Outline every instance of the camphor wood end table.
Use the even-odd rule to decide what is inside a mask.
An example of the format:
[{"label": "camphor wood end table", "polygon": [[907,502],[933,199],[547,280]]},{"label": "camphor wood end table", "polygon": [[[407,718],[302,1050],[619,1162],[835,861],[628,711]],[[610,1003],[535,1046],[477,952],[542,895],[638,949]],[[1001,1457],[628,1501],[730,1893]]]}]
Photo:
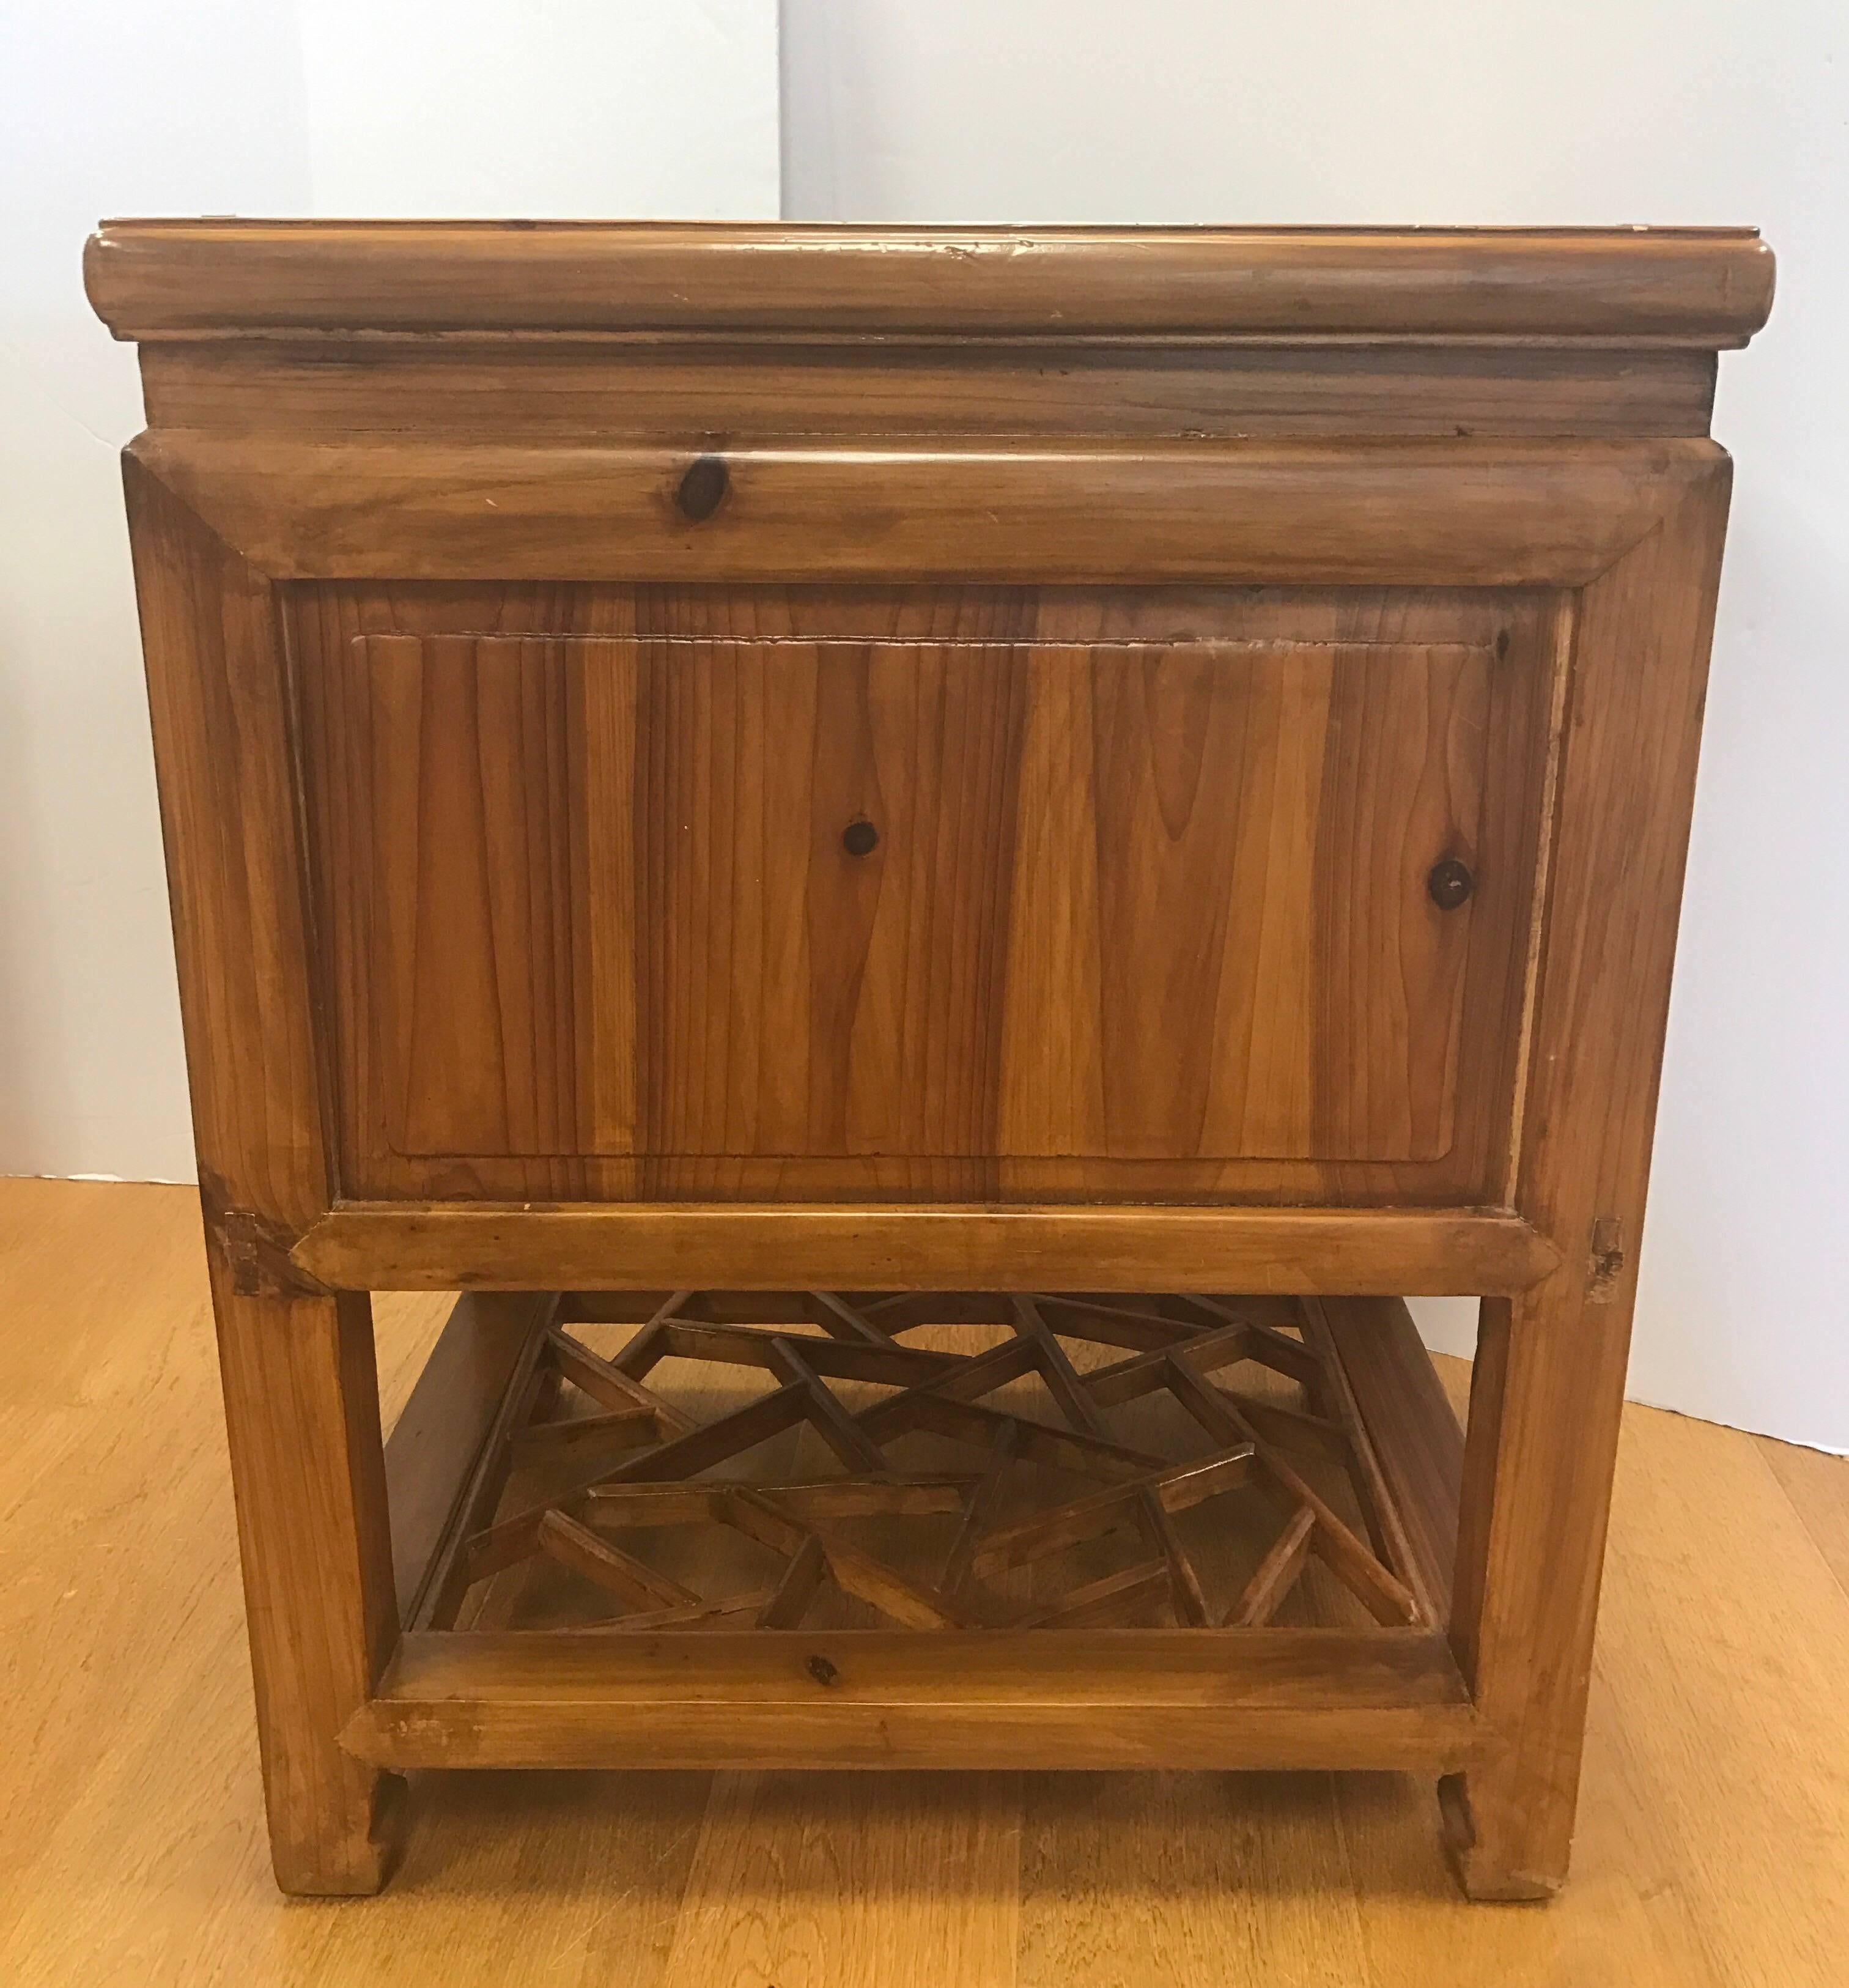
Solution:
[{"label": "camphor wood end table", "polygon": [[[1716,356],[1763,323],[1773,262],[1751,232],[966,231],[217,221],[112,223],[89,245],[90,293],[115,334],[140,342],[148,425],[125,460],[275,1868],[289,1892],[366,1892],[389,1868],[404,1770],[453,1766],[1349,1767],[1433,1774],[1464,1886],[1484,1898],[1546,1895],[1565,1873],[1729,465],[1707,434]],[[463,1293],[390,1442],[381,1445],[369,1292]],[[1483,1316],[1466,1437],[1442,1398],[1400,1293],[1476,1294]]]}]

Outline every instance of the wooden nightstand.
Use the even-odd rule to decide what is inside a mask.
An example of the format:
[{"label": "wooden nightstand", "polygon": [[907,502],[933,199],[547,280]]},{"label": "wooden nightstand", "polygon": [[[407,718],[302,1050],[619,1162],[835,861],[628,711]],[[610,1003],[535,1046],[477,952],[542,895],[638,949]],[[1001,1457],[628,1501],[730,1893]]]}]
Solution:
[{"label": "wooden nightstand", "polygon": [[[473,1765],[1346,1767],[1432,1773],[1472,1895],[1541,1896],[1564,1875],[1729,465],[1707,434],[1715,357],[1764,321],[1773,259],[1750,232],[856,232],[803,228],[147,221],[105,227],[86,264],[99,313],[141,350],[149,424],[126,463],[277,1875],[289,1891],[365,1892],[387,1871],[402,1770]],[[390,1443],[381,1445],[368,1293],[409,1287],[465,1293]],[[1441,1395],[1400,1293],[1483,1299],[1468,1439]]]}]

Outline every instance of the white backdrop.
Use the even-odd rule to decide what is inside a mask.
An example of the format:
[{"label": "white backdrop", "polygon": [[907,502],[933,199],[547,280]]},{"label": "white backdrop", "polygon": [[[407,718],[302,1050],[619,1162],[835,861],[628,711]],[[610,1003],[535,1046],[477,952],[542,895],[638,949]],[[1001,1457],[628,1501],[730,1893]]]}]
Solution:
[{"label": "white backdrop", "polygon": [[99,218],[140,213],[776,215],[778,205],[776,0],[5,0],[0,5],[0,1172],[190,1179],[193,1159],[117,451],[142,424],[134,350],[113,343],[83,298],[79,251]]},{"label": "white backdrop", "polygon": [[[1736,455],[1736,491],[1672,1014],[1631,1382],[1641,1398],[1826,1447],[1849,1445],[1849,8],[1828,0],[1503,0],[1496,5],[1368,0],[1163,0],[1133,8],[1113,0],[784,0],[785,211],[801,218],[925,221],[1746,222],[1761,226],[1781,259],[1771,326],[1744,354],[1722,356],[1715,431]],[[1445,1300],[1424,1310],[1435,1343],[1467,1344],[1474,1308]]]},{"label": "white backdrop", "polygon": [[[1849,24],[1838,0],[1521,0],[1474,9],[1445,0],[1309,0],[1286,8],[1246,1],[783,0],[784,210],[796,217],[945,221],[1754,221],[1782,259],[1773,323],[1746,353],[1723,360],[1716,431],[1738,456],[1736,501],[1678,967],[1632,1384],[1641,1398],[1824,1446],[1849,1448],[1849,1226],[1837,1205],[1849,1168],[1849,786],[1839,772],[1849,705],[1849,372],[1837,358],[1849,310]],[[0,1172],[186,1178],[191,1162],[155,809],[115,454],[140,420],[132,357],[91,320],[79,287],[78,246],[100,215],[139,211],[771,215],[778,204],[776,0],[9,0],[0,32]],[[1468,1338],[1462,1307],[1425,1313],[1440,1343]]]}]

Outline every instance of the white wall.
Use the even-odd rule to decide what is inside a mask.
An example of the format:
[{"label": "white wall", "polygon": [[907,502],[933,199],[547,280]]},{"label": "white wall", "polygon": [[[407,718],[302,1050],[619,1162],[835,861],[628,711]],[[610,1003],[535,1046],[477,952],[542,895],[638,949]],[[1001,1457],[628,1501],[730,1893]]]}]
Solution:
[{"label": "white wall", "polygon": [[[1736,491],[1672,1020],[1631,1384],[1640,1398],[1820,1445],[1849,1449],[1849,8],[1827,0],[1503,0],[1496,5],[1368,0],[1158,0],[1133,8],[1113,0],[784,0],[785,212],[796,218],[931,221],[1753,222],[1780,255],[1779,298],[1770,327],[1746,353],[1723,356],[1715,430],[1737,458]],[[1467,1344],[1472,1307],[1438,1300],[1425,1320],[1436,1343]]]},{"label": "white wall", "polygon": [[777,0],[299,0],[305,48],[310,168],[315,211],[326,215],[719,218],[771,218],[778,212]]},{"label": "white wall", "polygon": [[117,453],[142,423],[134,350],[111,342],[83,298],[79,259],[84,237],[102,216],[205,212],[774,216],[778,207],[776,0],[8,0],[0,12],[0,1172],[191,1178],[192,1159],[166,900]]}]

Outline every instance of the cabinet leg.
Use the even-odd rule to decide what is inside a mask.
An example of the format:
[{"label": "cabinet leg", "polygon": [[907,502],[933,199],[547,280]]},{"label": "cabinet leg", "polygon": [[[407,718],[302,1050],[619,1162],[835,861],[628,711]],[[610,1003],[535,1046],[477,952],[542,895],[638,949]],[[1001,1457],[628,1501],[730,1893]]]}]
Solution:
[{"label": "cabinet leg", "polygon": [[292,1895],[361,1894],[380,1888],[395,1851],[402,1783],[344,1753],[336,1736],[377,1682],[398,1632],[369,1299],[363,1295],[303,1299],[238,1296],[215,1273],[215,1302],[272,1861],[278,1885]]},{"label": "cabinet leg", "polygon": [[1566,1877],[1577,1794],[1595,1622],[1629,1339],[1630,1297],[1597,1303],[1561,1276],[1518,1300],[1485,1300],[1472,1389],[1452,1633],[1459,1663],[1495,1743],[1489,1760],[1441,1784],[1440,1800],[1448,1845],[1464,1889],[1474,1898],[1540,1900],[1556,1892]]}]

